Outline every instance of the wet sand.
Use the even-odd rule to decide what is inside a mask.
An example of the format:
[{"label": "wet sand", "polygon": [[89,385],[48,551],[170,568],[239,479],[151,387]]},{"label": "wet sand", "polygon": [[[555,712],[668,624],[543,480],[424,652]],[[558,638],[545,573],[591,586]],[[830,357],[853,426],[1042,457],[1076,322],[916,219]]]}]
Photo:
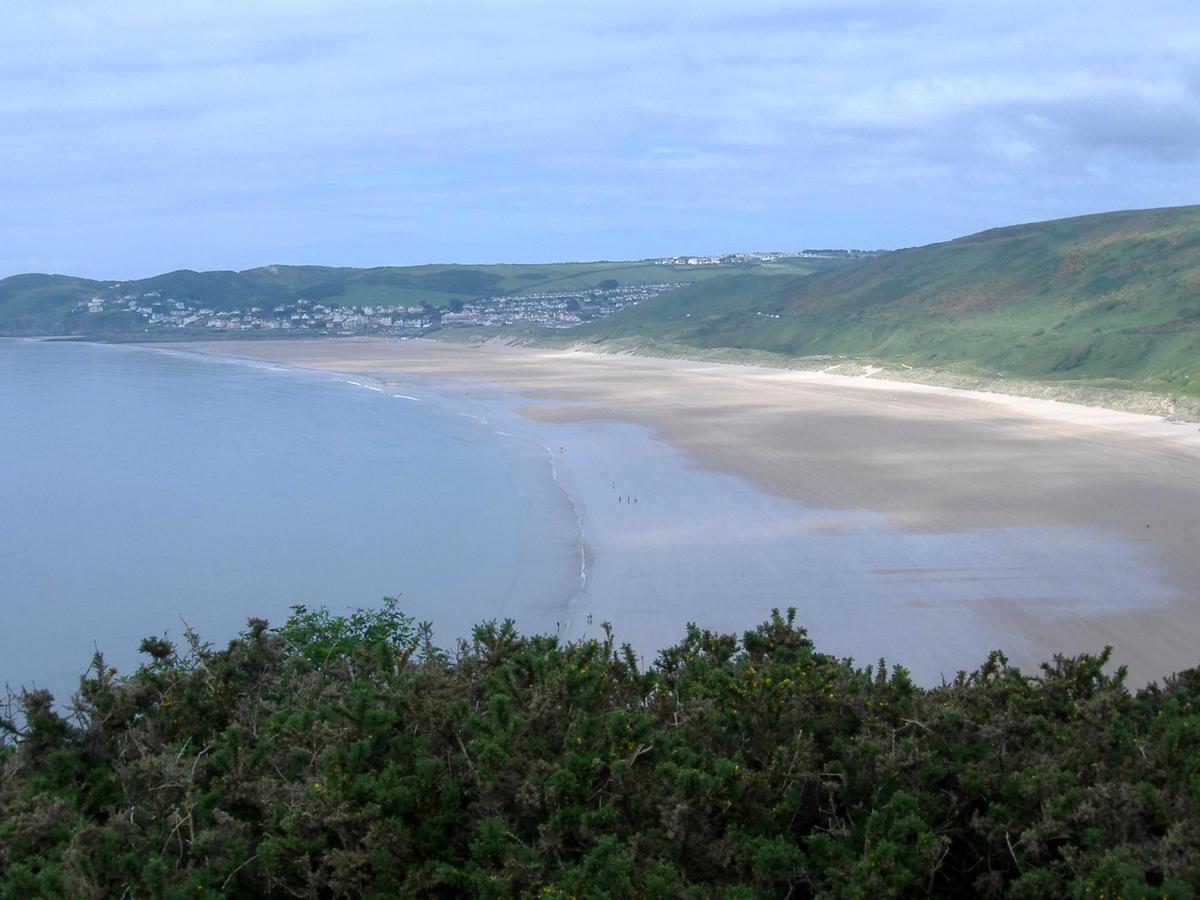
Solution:
[{"label": "wet sand", "polygon": [[[761,621],[772,606],[796,605],[821,649],[869,660],[880,655],[909,666],[925,681],[979,664],[986,648],[1002,648],[1025,667],[1058,652],[1080,652],[1114,644],[1135,685],[1200,661],[1200,430],[1147,417],[1027,399],[849,377],[672,360],[411,341],[340,340],[184,344],[178,348],[331,371],[369,374],[402,387],[480,394],[479,403],[549,445],[559,443],[561,484],[584,510],[586,539],[592,550],[590,586],[561,621],[572,637],[609,618],[644,651],[676,638],[682,621],[735,630]],[[617,477],[643,492],[634,510],[613,501]]]}]

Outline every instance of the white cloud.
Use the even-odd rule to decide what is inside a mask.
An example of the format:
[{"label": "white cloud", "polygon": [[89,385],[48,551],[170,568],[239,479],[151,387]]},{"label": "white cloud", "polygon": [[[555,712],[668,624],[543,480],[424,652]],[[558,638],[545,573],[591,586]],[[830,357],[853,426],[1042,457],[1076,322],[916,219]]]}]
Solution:
[{"label": "white cloud", "polygon": [[576,258],[803,244],[905,245],[1023,218],[1200,200],[1195,154],[1200,146],[1200,35],[1192,4],[1163,0],[1131,17],[1124,2],[773,2],[568,4],[544,2],[282,3],[180,2],[156,5],[122,0],[107,4],[7,4],[0,24],[12,38],[0,63],[0,274],[32,259],[60,258],[93,274],[139,274],[213,259],[237,267],[275,260],[375,263],[494,256],[529,259]]}]

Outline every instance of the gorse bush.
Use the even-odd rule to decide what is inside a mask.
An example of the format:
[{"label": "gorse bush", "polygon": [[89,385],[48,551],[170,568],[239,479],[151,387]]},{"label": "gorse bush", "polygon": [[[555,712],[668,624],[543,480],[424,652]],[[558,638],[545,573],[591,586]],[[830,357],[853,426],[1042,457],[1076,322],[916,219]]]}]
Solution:
[{"label": "gorse bush", "polygon": [[1134,694],[1105,669],[1109,654],[1056,659],[1031,676],[994,654],[978,670],[932,690],[914,685],[903,668],[865,667],[819,653],[789,614],[737,637],[693,629],[646,670],[611,638],[564,644],[551,637],[519,635],[510,623],[480,625],[452,654],[434,648],[429,633],[387,600],[381,609],[343,617],[299,607],[281,629],[257,619],[222,651],[189,634],[183,650],[159,638],[142,642],[149,661],[125,678],[95,658],[70,716],[59,715],[46,692],[25,693],[4,723],[0,748],[0,893],[5,897],[407,896],[552,897],[889,897],[930,895],[1188,897],[1200,890],[1200,671],[1191,670]]}]

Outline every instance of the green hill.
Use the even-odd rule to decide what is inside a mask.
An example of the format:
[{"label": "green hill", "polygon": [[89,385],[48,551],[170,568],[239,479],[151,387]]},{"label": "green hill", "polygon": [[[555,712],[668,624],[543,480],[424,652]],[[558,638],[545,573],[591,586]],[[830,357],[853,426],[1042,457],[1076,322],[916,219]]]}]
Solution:
[{"label": "green hill", "polygon": [[1200,206],[1102,214],[995,229],[955,240],[869,258],[852,265],[799,278],[730,276],[685,288],[650,304],[625,311],[587,329],[590,339],[641,338],[700,348],[732,348],[802,356],[834,354],[970,373],[1078,381],[1192,394],[1200,393]]},{"label": "green hill", "polygon": [[63,327],[72,309],[76,304],[111,288],[113,283],[57,275],[25,274],[0,280],[0,334],[58,333],[71,330]]},{"label": "green hill", "polygon": [[768,261],[728,258],[719,265],[664,264],[653,261],[571,263],[536,265],[437,265],[362,269],[309,266],[270,266],[238,272],[174,272],[136,281],[102,282],[64,276],[24,275],[0,280],[0,334],[120,334],[144,331],[136,314],[108,306],[105,312],[84,314],[79,307],[94,297],[194,301],[218,311],[311,300],[331,306],[417,304],[441,307],[475,298],[594,288],[611,279],[625,285],[672,282],[685,287],[555,338],[736,353],[777,354],[786,358],[835,355],[973,376],[1019,378],[1200,396],[1200,206],[1109,213],[995,229],[952,241],[854,260],[789,257]]},{"label": "green hill", "polygon": [[769,262],[733,260],[716,265],[663,264],[650,260],[521,265],[434,265],[359,269],[315,266],[270,266],[241,271],[177,271],[135,281],[98,281],[58,275],[20,275],[0,280],[0,335],[57,334],[114,334],[144,330],[136,315],[119,309],[85,315],[78,307],[94,298],[115,301],[126,299],[147,304],[171,300],[198,303],[219,312],[255,305],[264,307],[306,299],[334,306],[388,305],[395,304],[445,307],[453,302],[493,296],[590,289],[612,279],[623,285],[671,283],[691,284],[738,272],[805,274],[838,261],[790,257]]}]

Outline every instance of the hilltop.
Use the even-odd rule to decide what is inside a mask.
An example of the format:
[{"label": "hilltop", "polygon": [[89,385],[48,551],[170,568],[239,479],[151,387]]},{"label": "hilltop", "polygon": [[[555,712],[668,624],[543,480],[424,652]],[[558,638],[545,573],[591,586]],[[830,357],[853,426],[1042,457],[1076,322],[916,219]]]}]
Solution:
[{"label": "hilltop", "polygon": [[582,330],[590,341],[644,341],[705,350],[726,348],[798,357],[829,355],[994,376],[1095,383],[1189,394],[1200,394],[1200,206],[1099,214],[995,229],[950,241],[866,258],[849,266],[796,278],[729,275],[676,291],[654,304],[622,313]]}]

